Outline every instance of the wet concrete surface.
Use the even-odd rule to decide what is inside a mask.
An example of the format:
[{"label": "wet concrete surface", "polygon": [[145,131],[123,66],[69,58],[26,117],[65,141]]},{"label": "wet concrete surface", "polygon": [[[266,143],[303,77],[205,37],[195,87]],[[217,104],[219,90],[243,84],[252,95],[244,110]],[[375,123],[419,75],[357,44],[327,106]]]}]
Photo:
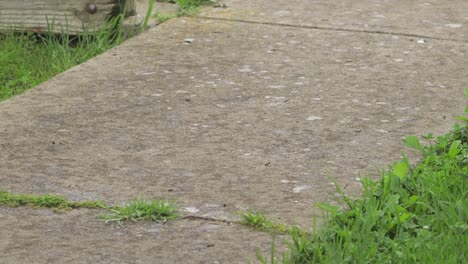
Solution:
[{"label": "wet concrete surface", "polygon": [[[333,201],[333,177],[351,196],[360,193],[359,177],[366,175],[378,178],[378,170],[399,158],[403,150],[402,137],[409,134],[446,133],[464,108],[463,88],[467,86],[468,74],[466,70],[468,43],[458,40],[466,38],[465,17],[455,17],[440,23],[463,24],[457,33],[450,27],[431,32],[438,36],[454,40],[420,39],[405,35],[318,29],[303,27],[233,21],[224,12],[240,13],[246,9],[268,13],[285,8],[276,1],[267,8],[264,1],[258,0],[241,5],[239,1],[227,1],[228,9],[205,9],[198,18],[178,18],[162,24],[87,62],[74,68],[23,94],[0,104],[0,187],[13,193],[60,194],[74,200],[100,199],[111,205],[119,205],[134,198],[164,198],[177,201],[182,212],[221,219],[237,219],[236,212],[249,208],[261,210],[275,220],[310,228],[314,214],[313,203]],[[30,256],[40,263],[50,262],[46,254],[59,254],[51,248],[43,249],[45,240],[72,250],[67,259],[72,263],[96,261],[100,263],[116,262],[153,263],[146,255],[159,257],[158,263],[243,263],[255,257],[255,247],[268,248],[269,236],[237,225],[223,227],[209,235],[194,230],[207,223],[181,221],[162,227],[168,236],[153,237],[146,233],[155,223],[131,224],[122,240],[102,222],[94,222],[95,215],[86,210],[59,215],[42,210],[1,208],[0,224],[8,227],[8,239],[0,244],[0,255],[7,256],[5,263],[21,261]],[[296,19],[311,3],[304,0],[282,13],[293,24],[306,25],[315,21],[303,14],[306,24]],[[216,253],[193,252],[189,259],[187,253],[206,242],[223,245]],[[60,233],[73,232],[60,237],[42,230],[54,220]],[[410,34],[429,34],[424,27],[412,26],[408,17]],[[101,254],[91,246],[108,248],[114,255]],[[444,8],[458,15],[455,5],[447,4]],[[330,3],[328,8],[331,18],[336,10]],[[427,13],[412,12],[422,20]],[[28,243],[28,234],[33,234],[35,243]],[[359,26],[363,19],[357,15],[354,22]],[[121,247],[140,254],[125,254]],[[150,254],[155,246],[160,247],[160,252]],[[83,243],[90,245],[88,249],[78,247]],[[207,15],[225,19],[207,19]],[[255,15],[248,19],[255,21],[260,18]],[[117,245],[107,241],[119,240]]]}]

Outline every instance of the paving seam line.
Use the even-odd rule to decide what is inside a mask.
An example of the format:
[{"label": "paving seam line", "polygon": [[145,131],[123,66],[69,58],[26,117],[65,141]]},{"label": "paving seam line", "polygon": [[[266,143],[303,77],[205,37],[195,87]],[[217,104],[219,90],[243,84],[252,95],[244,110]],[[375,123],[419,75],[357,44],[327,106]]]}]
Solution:
[{"label": "paving seam line", "polygon": [[229,225],[236,224],[241,224],[241,222],[240,221],[232,220],[220,219],[216,218],[208,217],[193,215],[187,215],[182,217],[179,219],[197,220],[207,221],[214,222],[229,224]]},{"label": "paving seam line", "polygon": [[246,20],[238,19],[228,19],[215,17],[203,16],[195,16],[195,18],[206,20],[214,20],[232,22],[246,23],[251,24],[264,25],[286,27],[299,28],[308,29],[321,30],[332,31],[349,32],[358,33],[377,34],[397,36],[410,37],[426,39],[435,40],[449,41],[456,42],[468,43],[468,40],[462,39],[457,39],[438,37],[429,36],[416,34],[406,33],[401,33],[388,31],[376,30],[349,29],[345,28],[340,28],[320,26],[316,26],[298,25],[283,23],[263,22]]}]

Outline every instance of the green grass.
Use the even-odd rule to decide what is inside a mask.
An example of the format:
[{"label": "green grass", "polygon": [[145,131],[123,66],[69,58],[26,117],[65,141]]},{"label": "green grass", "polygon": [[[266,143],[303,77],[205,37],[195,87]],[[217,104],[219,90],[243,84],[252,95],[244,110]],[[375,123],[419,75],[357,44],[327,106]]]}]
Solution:
[{"label": "green grass", "polygon": [[212,4],[217,2],[217,0],[160,0],[157,2],[164,2],[175,3],[178,5],[179,9],[179,16],[184,16],[191,15],[197,12],[199,7],[203,5]]},{"label": "green grass", "polygon": [[177,14],[173,13],[160,13],[158,12],[154,15],[158,23],[162,23],[173,18],[177,17]]},{"label": "green grass", "polygon": [[198,12],[198,8],[203,5],[208,4],[214,2],[210,0],[176,0],[176,2],[178,5],[180,9],[179,11],[179,15],[185,16],[188,15],[192,15]]},{"label": "green grass", "polygon": [[[423,156],[423,161],[412,167],[406,157],[395,163],[382,176],[380,180],[362,179],[363,193],[359,199],[350,199],[337,185],[337,190],[341,197],[341,208],[326,203],[317,205],[326,213],[324,225],[307,236],[302,236],[299,229],[293,228],[288,252],[279,260],[272,255],[269,260],[258,254],[259,260],[263,263],[438,263],[466,263],[468,256],[468,126],[456,124],[452,131],[446,135],[435,138],[432,134],[422,138],[428,143],[424,144],[415,136],[406,137],[404,142],[409,147],[419,150]],[[466,116],[458,118],[466,121]]]},{"label": "green grass", "polygon": [[9,192],[0,190],[0,206],[15,207],[24,206],[28,206],[36,208],[52,208],[60,211],[83,208],[92,209],[105,209],[110,211],[110,213],[102,216],[102,219],[108,223],[112,222],[116,222],[120,224],[125,221],[134,221],[149,220],[161,222],[178,218],[176,205],[170,202],[161,200],[153,200],[149,201],[136,199],[120,207],[110,207],[101,201],[84,201],[78,202],[66,200],[66,197],[47,194],[43,195],[12,194]]},{"label": "green grass", "polygon": [[145,18],[142,25],[142,29],[144,29],[144,30],[148,27],[148,23],[150,19],[153,12],[154,7],[155,3],[155,0],[148,0],[149,2],[149,6],[145,16]]},{"label": "green grass", "polygon": [[274,234],[278,234],[287,233],[290,228],[286,225],[281,223],[274,222],[266,217],[264,213],[254,210],[247,210],[247,211],[240,213],[241,220],[240,223],[241,224],[251,227],[258,230],[268,232]]},{"label": "green grass", "polygon": [[164,222],[168,220],[174,219],[178,217],[177,212],[176,206],[172,203],[167,201],[161,200],[153,200],[149,201],[138,199],[136,199],[129,203],[128,203],[121,207],[115,207],[111,209],[112,214],[104,215],[102,218],[107,222],[116,222],[120,224],[123,221],[131,221],[150,220],[158,222]]},{"label": "green grass", "polygon": [[[81,36],[70,36],[64,29],[64,33],[59,35],[50,33],[41,35],[29,33],[0,32],[0,101],[4,100],[21,93],[31,88],[72,67],[88,60],[119,44],[126,38],[132,35],[138,31],[128,34],[124,34],[122,28],[122,16],[117,16],[106,25],[92,32],[86,32]],[[162,22],[176,16],[190,15],[196,12],[201,5],[211,3],[211,0],[181,0],[171,1],[169,0],[165,2],[176,2],[179,7],[179,13],[172,15],[155,14],[157,21]],[[148,12],[141,27],[142,31],[146,28],[152,12]],[[148,0],[151,8],[155,4],[155,0]]]},{"label": "green grass", "polygon": [[51,33],[43,34],[4,32],[0,32],[0,101],[19,94],[74,66],[100,54],[125,40],[122,30],[120,17],[116,17],[106,25],[92,32],[86,32],[81,36],[72,36],[64,33],[59,35]]},{"label": "green grass", "polygon": [[12,194],[8,192],[0,190],[0,205],[11,207],[25,206],[29,206],[41,208],[67,209],[82,208],[96,209],[97,208],[107,208],[103,202],[99,201],[88,201],[80,202],[68,201],[65,197],[53,195],[26,195],[22,194],[18,195]]}]

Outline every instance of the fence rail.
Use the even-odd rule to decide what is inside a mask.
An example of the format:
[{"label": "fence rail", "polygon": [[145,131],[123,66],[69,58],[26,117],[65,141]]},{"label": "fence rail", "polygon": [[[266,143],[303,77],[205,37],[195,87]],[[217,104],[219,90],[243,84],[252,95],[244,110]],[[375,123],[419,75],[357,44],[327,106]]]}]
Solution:
[{"label": "fence rail", "polygon": [[38,32],[46,32],[50,31],[58,33],[65,31],[72,34],[79,34],[86,30],[91,30],[102,25],[111,17],[124,12],[126,17],[135,15],[137,9],[136,6],[139,0],[0,0],[0,30],[8,30]]}]

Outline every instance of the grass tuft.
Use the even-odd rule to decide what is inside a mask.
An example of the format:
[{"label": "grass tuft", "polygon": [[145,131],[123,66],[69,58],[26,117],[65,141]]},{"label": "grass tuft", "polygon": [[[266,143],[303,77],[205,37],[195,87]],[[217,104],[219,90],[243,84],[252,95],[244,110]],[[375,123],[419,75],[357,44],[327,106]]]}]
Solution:
[{"label": "grass tuft", "polygon": [[263,212],[256,211],[251,209],[244,212],[240,213],[241,221],[240,223],[258,230],[268,232],[274,234],[283,234],[288,232],[289,228],[286,224],[278,223],[272,221],[267,218]]},{"label": "grass tuft", "polygon": [[104,202],[98,201],[86,201],[78,202],[66,200],[66,197],[47,194],[45,195],[28,195],[22,194],[16,195],[6,191],[0,190],[0,206],[16,207],[23,206],[30,206],[36,208],[50,208],[60,210],[66,210],[82,208],[95,209],[108,209],[111,213],[101,217],[107,222],[117,222],[121,225],[121,222],[130,220],[131,221],[150,220],[159,222],[163,222],[178,218],[177,209],[174,203],[161,200],[154,200],[148,201],[136,199],[120,207],[109,207]]},{"label": "grass tuft", "polygon": [[67,209],[78,208],[87,208],[91,209],[102,208],[107,208],[103,202],[99,201],[88,201],[78,202],[68,201],[65,197],[61,196],[51,195],[48,194],[44,195],[15,195],[5,191],[0,190],[0,205],[12,207],[25,206],[29,206],[43,208]]},{"label": "grass tuft", "polygon": [[177,17],[177,14],[173,13],[162,13],[158,12],[154,15],[157,22],[159,24],[160,24],[164,22],[173,18]]},{"label": "grass tuft", "polygon": [[149,20],[150,20],[154,7],[155,3],[155,0],[149,0],[149,6],[142,25],[142,29],[145,30],[147,29]]},{"label": "grass tuft", "polygon": [[129,203],[128,203],[121,207],[115,207],[111,209],[112,213],[101,217],[107,222],[115,222],[120,223],[124,221],[131,221],[150,220],[158,222],[164,222],[168,220],[174,219],[178,217],[177,212],[177,208],[173,203],[163,200],[153,200],[149,201],[138,199],[136,199]]},{"label": "grass tuft", "polygon": [[189,16],[195,14],[198,10],[200,6],[206,5],[215,4],[219,2],[219,0],[158,0],[158,2],[162,2],[175,3],[178,5],[179,9],[178,16]]}]

